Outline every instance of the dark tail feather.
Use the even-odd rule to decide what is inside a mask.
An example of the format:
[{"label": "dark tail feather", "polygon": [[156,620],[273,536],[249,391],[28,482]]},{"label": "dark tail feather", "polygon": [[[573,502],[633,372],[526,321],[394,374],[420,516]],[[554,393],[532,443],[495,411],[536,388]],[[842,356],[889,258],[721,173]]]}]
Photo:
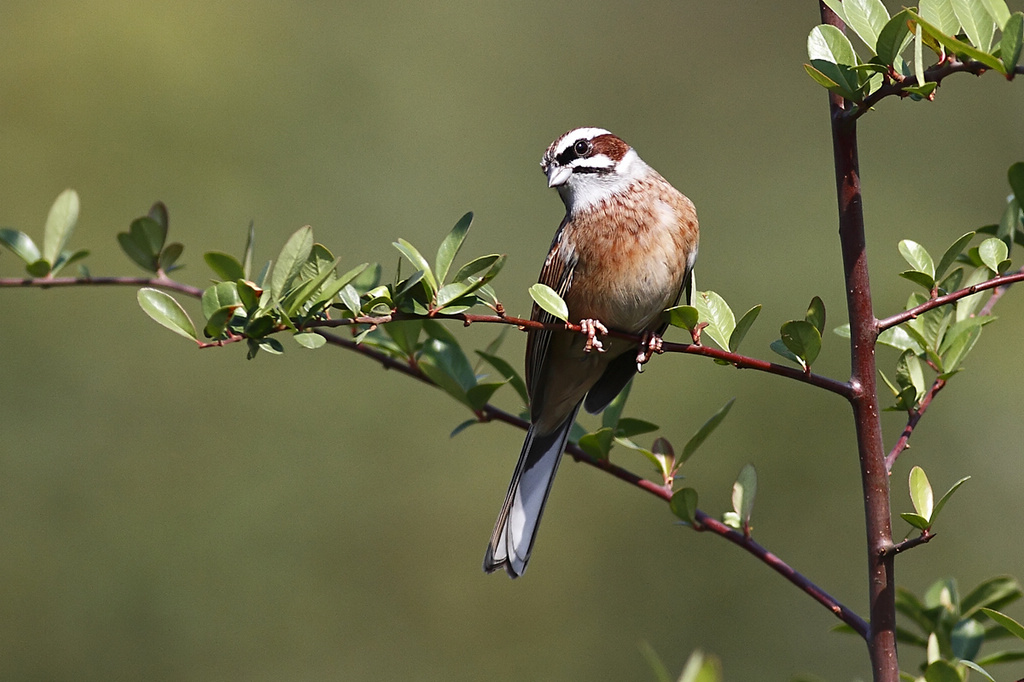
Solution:
[{"label": "dark tail feather", "polygon": [[540,521],[556,472],[579,406],[577,406],[563,423],[551,433],[543,436],[536,435],[532,426],[528,433],[507,495],[490,540],[485,557],[483,568],[488,574],[503,567],[513,579],[526,570]]}]

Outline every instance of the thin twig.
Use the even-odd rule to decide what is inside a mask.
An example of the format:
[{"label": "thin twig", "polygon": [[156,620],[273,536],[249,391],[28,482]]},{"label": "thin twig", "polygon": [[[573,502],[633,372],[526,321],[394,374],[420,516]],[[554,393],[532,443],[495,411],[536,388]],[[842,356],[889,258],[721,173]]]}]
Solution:
[{"label": "thin twig", "polygon": [[[663,352],[694,354],[725,361],[739,369],[751,369],[784,377],[819,387],[847,398],[853,394],[850,384],[799,369],[757,359],[703,345],[665,342],[662,347]],[[572,323],[543,323],[513,316],[481,315],[464,313],[452,314],[420,315],[398,312],[385,316],[361,317],[314,321],[304,325],[305,330],[369,324],[382,324],[393,321],[421,319],[444,319],[460,321],[467,325],[474,323],[514,325],[522,329],[546,329],[561,331],[580,332],[580,326]],[[609,336],[640,343],[643,338],[639,335],[610,330]]]},{"label": "thin twig", "polygon": [[[864,637],[869,629],[864,620],[778,557],[751,539],[702,512],[697,510],[697,519],[701,525],[696,530],[707,531],[733,542],[760,560],[823,605],[831,612]],[[575,460],[599,469],[666,502],[671,500],[673,492],[670,487],[657,484],[605,459],[594,457],[575,444],[569,443],[564,451]],[[429,385],[437,387],[429,378],[417,369],[377,350],[322,330],[317,330],[329,343],[347,348],[373,359],[389,369],[394,369]],[[490,404],[486,404],[477,413],[477,419],[482,422],[500,421],[523,430],[530,428],[528,421]]]},{"label": "thin twig", "polygon": [[[917,76],[909,76],[898,80],[890,80],[853,107],[845,112],[844,116],[854,121],[870,110],[883,99],[892,96],[907,97],[908,93],[904,92],[904,88],[918,86]],[[976,75],[980,75],[992,69],[980,62],[972,60],[965,62],[948,55],[945,62],[934,65],[924,71],[925,82],[934,82],[940,86],[943,79],[955,73],[970,73]],[[1024,65],[1017,65],[1013,72],[1015,74],[1024,74]]]},{"label": "thin twig", "polygon": [[936,534],[931,532],[927,529],[923,529],[921,534],[913,538],[908,539],[896,544],[889,550],[892,555],[901,553],[923,544],[928,543]]},{"label": "thin twig", "polygon": [[916,408],[910,410],[907,423],[899,439],[887,456],[885,461],[887,473],[891,474],[897,458],[908,446],[908,442],[916,426],[936,395],[946,384],[945,380],[937,378]]},{"label": "thin twig", "polygon": [[[1017,282],[1024,281],[1024,269],[1011,274],[999,276],[983,282],[944,295],[938,296],[910,309],[890,316],[878,321],[878,331],[880,332],[903,323],[931,310],[956,301],[979,292],[995,288],[999,288],[1003,290],[1011,284]],[[987,305],[985,315],[991,311],[991,306]]]},{"label": "thin twig", "polygon": [[698,510],[694,518],[701,526],[696,530],[709,531],[734,543],[753,555],[805,593],[812,597],[858,633],[863,638],[868,639],[869,627],[866,621],[775,555],[749,537]]},{"label": "thin twig", "polygon": [[58,277],[50,278],[46,277],[38,278],[0,278],[0,287],[32,287],[43,288],[77,286],[145,286],[174,291],[200,299],[204,290],[164,277]]}]

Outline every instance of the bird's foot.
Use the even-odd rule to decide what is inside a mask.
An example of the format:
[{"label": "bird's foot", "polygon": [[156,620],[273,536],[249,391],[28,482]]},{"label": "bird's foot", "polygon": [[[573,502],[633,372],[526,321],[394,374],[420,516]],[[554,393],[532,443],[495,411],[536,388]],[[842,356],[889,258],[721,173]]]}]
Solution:
[{"label": "bird's foot", "polygon": [[663,354],[663,338],[654,332],[645,331],[642,337],[638,353],[636,359],[638,373],[642,373],[644,365],[649,362],[654,353]]},{"label": "bird's foot", "polygon": [[593,351],[602,352],[606,352],[603,343],[597,338],[599,334],[604,335],[608,335],[608,329],[599,320],[593,319],[584,319],[580,321],[581,332],[587,337],[584,352],[589,353]]}]

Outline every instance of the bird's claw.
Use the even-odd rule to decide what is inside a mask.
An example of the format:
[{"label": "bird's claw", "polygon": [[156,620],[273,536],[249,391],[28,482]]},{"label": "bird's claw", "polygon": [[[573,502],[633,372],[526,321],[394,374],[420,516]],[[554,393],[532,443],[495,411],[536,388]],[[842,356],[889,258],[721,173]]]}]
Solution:
[{"label": "bird's claw", "polygon": [[598,352],[606,352],[603,343],[597,338],[598,334],[604,335],[608,335],[608,329],[599,320],[593,319],[583,319],[580,323],[581,331],[587,338],[584,350],[585,354],[596,350]]},{"label": "bird's claw", "polygon": [[663,338],[654,332],[647,331],[644,332],[636,359],[638,373],[642,373],[644,365],[649,362],[654,353],[663,354]]}]

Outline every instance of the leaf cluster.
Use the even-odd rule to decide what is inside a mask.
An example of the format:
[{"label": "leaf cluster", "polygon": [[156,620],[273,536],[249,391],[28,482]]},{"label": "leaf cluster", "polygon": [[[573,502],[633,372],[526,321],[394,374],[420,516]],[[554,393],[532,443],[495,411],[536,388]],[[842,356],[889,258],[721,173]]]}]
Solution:
[{"label": "leaf cluster", "polygon": [[[929,68],[956,59],[963,63],[976,63],[1012,79],[1018,64],[1024,33],[1024,14],[1018,12],[1011,14],[1004,0],[921,0],[919,7],[903,9],[891,17],[881,0],[824,0],[831,10],[857,35],[868,49],[868,54],[861,56],[846,35],[836,27],[825,24],[814,27],[808,38],[807,49],[810,62],[804,68],[816,82],[847,100],[859,104],[885,86],[892,88],[892,93],[919,99],[932,97],[938,81]],[[924,48],[936,56],[938,61],[926,60]],[[904,55],[913,44],[913,56],[908,59]]]},{"label": "leaf cluster", "polygon": [[51,206],[44,227],[42,249],[25,233],[11,228],[0,228],[0,244],[24,261],[27,273],[32,277],[53,277],[65,267],[88,256],[89,251],[85,250],[72,251],[65,248],[77,224],[80,208],[79,196],[74,190],[69,189],[62,192]]},{"label": "leaf cluster", "polygon": [[1004,650],[982,655],[981,650],[985,644],[1011,637],[1024,640],[1024,626],[997,610],[1021,598],[1022,591],[1015,579],[1005,576],[998,576],[985,581],[961,597],[955,579],[947,578],[936,581],[920,597],[903,588],[897,588],[896,607],[899,614],[911,626],[901,625],[895,630],[900,644],[924,649],[926,657],[920,668],[920,677],[901,673],[901,679],[907,680],[965,682],[969,670],[974,670],[989,680],[994,680],[984,667],[1024,659],[1024,650]]}]

